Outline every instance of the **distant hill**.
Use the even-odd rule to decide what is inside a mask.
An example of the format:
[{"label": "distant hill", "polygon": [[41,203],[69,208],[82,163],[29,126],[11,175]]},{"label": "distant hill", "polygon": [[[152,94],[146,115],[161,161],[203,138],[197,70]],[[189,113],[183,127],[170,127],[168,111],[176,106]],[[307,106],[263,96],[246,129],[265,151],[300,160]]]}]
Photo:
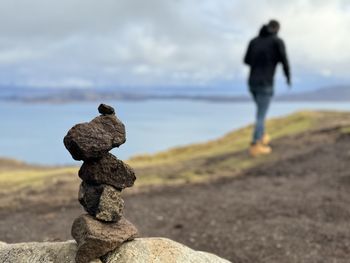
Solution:
[{"label": "distant hill", "polygon": [[[67,103],[72,102],[95,101],[111,100],[126,101],[155,100],[190,100],[216,102],[242,102],[251,100],[248,95],[233,95],[201,93],[201,89],[198,89],[197,93],[192,92],[188,93],[179,91],[179,93],[165,93],[155,90],[149,90],[129,89],[133,91],[115,90],[111,88],[102,90],[100,89],[45,89],[21,88],[11,89],[1,88],[0,100],[7,101],[34,103]],[[350,101],[350,86],[339,86],[335,87],[326,87],[311,91],[300,93],[290,92],[277,96],[275,100],[284,101],[320,101],[341,102]]]},{"label": "distant hill", "polygon": [[294,94],[282,95],[277,98],[278,100],[287,101],[330,101],[339,102],[350,101],[350,86],[341,86],[337,87],[329,87],[318,89],[314,91],[302,93]]}]

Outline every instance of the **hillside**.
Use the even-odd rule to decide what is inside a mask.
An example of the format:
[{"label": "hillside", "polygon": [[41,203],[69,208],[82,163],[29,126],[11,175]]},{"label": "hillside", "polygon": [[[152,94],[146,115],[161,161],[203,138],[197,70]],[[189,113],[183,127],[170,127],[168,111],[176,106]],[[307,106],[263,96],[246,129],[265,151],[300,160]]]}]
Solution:
[{"label": "hillside", "polygon": [[[136,157],[128,161],[136,169],[138,178],[135,190],[125,193],[127,217],[139,227],[143,236],[164,236],[186,244],[195,249],[209,251],[236,262],[321,262],[325,259],[345,263],[350,250],[350,230],[348,226],[350,194],[350,163],[350,117],[348,113],[332,112],[302,112],[287,117],[269,121],[268,127],[273,139],[274,153],[268,157],[253,159],[247,155],[251,126],[230,133],[215,141],[178,148],[154,155]],[[7,168],[0,171],[0,185],[7,185],[0,190],[0,236],[4,241],[11,242],[42,240],[64,240],[70,238],[71,221],[82,211],[76,200],[79,182],[76,167],[38,167],[22,166],[17,163],[11,168],[7,161]]]},{"label": "hillside", "polygon": [[[140,175],[136,183],[136,187],[141,187],[149,185],[182,183],[199,181],[216,178],[219,171],[221,176],[227,172],[230,176],[233,171],[238,172],[241,170],[255,165],[262,161],[262,159],[251,159],[248,155],[244,154],[250,141],[251,129],[251,125],[239,130],[231,132],[216,140],[198,144],[175,148],[152,155],[148,155],[136,156],[127,161]],[[0,159],[0,182],[4,187],[0,190],[0,194],[12,192],[24,192],[29,189],[37,191],[43,187],[54,184],[66,184],[77,183],[79,179],[75,180],[78,167],[56,167],[34,166],[19,161],[7,159]],[[339,119],[348,114],[329,112],[301,112],[289,116],[272,120],[268,122],[268,129],[273,139],[302,132],[312,128],[320,127],[324,123],[330,124],[335,118]],[[268,160],[275,157],[269,156]]]},{"label": "hillside", "polygon": [[[152,155],[136,156],[127,161],[136,171],[138,178],[134,187],[131,191],[139,192],[148,187],[167,184],[168,185],[201,182],[227,176],[231,177],[246,169],[256,166],[267,161],[272,161],[281,157],[277,154],[257,159],[250,158],[246,151],[250,141],[252,127],[250,126],[229,133],[218,139],[204,143],[196,144],[175,148]],[[18,161],[6,159],[0,159],[0,183],[3,187],[0,191],[0,197],[4,200],[0,204],[0,208],[10,207],[14,209],[22,203],[24,198],[28,203],[32,198],[34,203],[41,202],[51,202],[51,198],[45,198],[45,192],[58,187],[62,193],[51,195],[58,203],[65,203],[75,199],[76,190],[80,181],[76,175],[79,167],[54,167],[34,166]],[[286,117],[270,120],[266,125],[273,140],[301,133],[307,131],[344,123],[350,118],[347,113],[335,112],[300,112]]]}]

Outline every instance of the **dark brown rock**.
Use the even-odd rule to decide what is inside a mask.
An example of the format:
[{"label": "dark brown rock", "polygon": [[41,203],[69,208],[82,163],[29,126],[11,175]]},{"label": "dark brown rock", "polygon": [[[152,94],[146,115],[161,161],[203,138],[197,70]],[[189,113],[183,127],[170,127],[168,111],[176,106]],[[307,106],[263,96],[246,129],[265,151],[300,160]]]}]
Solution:
[{"label": "dark brown rock", "polygon": [[98,258],[119,247],[126,241],[134,239],[137,235],[137,228],[124,218],[115,223],[107,223],[99,221],[88,215],[81,215],[73,222],[71,233],[73,237],[76,241],[78,246],[78,250],[76,256],[76,263],[86,263]]},{"label": "dark brown rock", "polygon": [[99,113],[105,115],[110,115],[115,114],[115,112],[114,108],[108,105],[104,104],[100,104],[98,108]]},{"label": "dark brown rock", "polygon": [[107,185],[92,185],[85,182],[82,182],[80,186],[78,199],[81,204],[88,213],[98,219],[103,221],[110,222],[115,222],[119,220],[123,214],[124,202],[121,197],[121,192],[111,186]]},{"label": "dark brown rock", "polygon": [[126,141],[124,124],[114,115],[104,115],[97,117],[90,122],[78,124],[70,129],[64,139],[64,144],[67,149],[75,160],[88,160],[100,158],[113,148],[118,147]]},{"label": "dark brown rock", "polygon": [[84,162],[82,166],[79,171],[79,177],[83,180],[89,183],[94,184],[105,184],[113,186],[118,189],[122,189],[133,186],[134,182],[136,179],[135,174],[132,168],[120,160],[119,160],[112,154],[108,153],[102,158],[97,160],[89,161]]}]

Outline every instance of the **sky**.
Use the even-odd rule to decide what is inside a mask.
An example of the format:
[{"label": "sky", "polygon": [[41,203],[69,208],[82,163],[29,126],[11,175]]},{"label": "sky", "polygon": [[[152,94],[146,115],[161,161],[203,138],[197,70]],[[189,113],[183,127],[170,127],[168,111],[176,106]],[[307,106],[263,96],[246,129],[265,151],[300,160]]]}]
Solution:
[{"label": "sky", "polygon": [[[124,87],[177,87],[191,86],[195,87],[224,86],[241,89],[245,88],[248,69],[241,62],[249,40],[255,36],[262,25],[272,18],[279,20],[281,24],[280,37],[285,41],[292,71],[292,83],[297,89],[350,83],[350,11],[350,1],[346,0],[260,0],[254,1],[232,0],[49,0],[0,0],[0,86],[13,86],[75,88]],[[277,84],[284,85],[282,70],[277,71]]]}]

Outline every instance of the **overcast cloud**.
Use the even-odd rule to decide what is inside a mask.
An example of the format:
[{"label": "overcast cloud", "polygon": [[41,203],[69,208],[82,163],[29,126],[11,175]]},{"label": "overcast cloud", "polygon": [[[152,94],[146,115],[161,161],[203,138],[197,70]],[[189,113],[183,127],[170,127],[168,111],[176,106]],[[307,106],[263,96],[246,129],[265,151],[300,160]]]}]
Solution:
[{"label": "overcast cloud", "polygon": [[236,0],[96,0],[1,0],[0,7],[0,84],[31,85],[29,86],[95,87],[109,85],[138,85],[142,86],[157,85],[214,85],[221,82],[231,82],[243,81],[248,70],[242,65],[242,58],[249,39],[255,36],[260,26],[271,18],[276,18],[282,23],[280,36],[285,40],[292,66],[292,72],[295,84],[310,76],[340,80],[350,80],[348,70],[350,66],[350,0],[297,0],[289,1],[267,0],[250,1]]}]

